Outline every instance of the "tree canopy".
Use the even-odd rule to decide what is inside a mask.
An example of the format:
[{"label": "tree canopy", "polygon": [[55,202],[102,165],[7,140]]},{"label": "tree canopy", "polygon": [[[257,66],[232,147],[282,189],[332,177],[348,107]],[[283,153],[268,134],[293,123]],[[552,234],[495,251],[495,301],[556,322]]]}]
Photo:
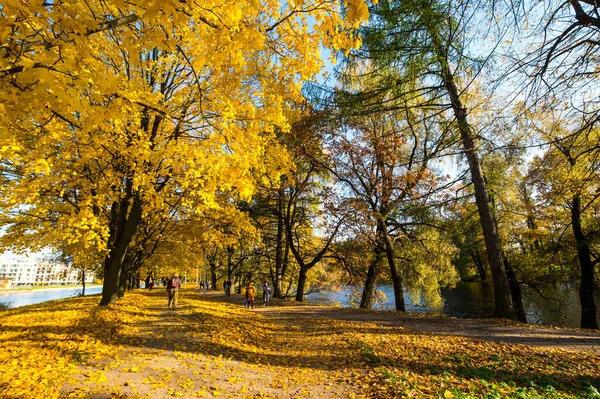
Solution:
[{"label": "tree canopy", "polygon": [[[275,296],[303,301],[309,292],[336,287],[358,293],[357,305],[369,309],[377,305],[382,284],[394,287],[394,309],[405,311],[405,296],[440,309],[442,289],[462,280],[492,281],[496,316],[526,321],[526,296],[543,295],[545,285],[576,282],[579,292],[582,327],[597,328],[596,290],[600,259],[597,210],[600,186],[598,167],[598,6],[596,1],[511,2],[427,0],[393,1],[280,1],[174,0],[133,3],[119,0],[28,3],[10,0],[0,6],[0,218],[2,247],[24,252],[52,249],[81,270],[95,269],[103,280],[102,306],[112,304],[145,275],[162,276],[177,271],[188,275],[205,265],[213,289],[230,280],[238,292],[249,282],[272,282]],[[333,81],[318,82],[326,64],[320,53],[331,54]]]}]

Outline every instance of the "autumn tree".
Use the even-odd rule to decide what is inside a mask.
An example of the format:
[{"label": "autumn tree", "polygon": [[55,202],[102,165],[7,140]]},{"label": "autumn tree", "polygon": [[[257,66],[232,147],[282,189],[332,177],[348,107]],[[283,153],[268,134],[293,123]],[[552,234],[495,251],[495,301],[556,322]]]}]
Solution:
[{"label": "autumn tree", "polygon": [[[537,125],[542,136],[549,144],[548,150],[532,165],[532,170],[536,170],[537,180],[536,189],[549,207],[559,207],[556,217],[560,218],[563,233],[567,228],[572,234],[574,251],[578,260],[580,284],[579,293],[581,305],[581,327],[598,329],[597,310],[594,298],[594,292],[596,285],[596,276],[595,269],[600,261],[597,251],[597,222],[594,216],[598,209],[598,186],[600,182],[598,174],[598,130],[584,122],[583,126],[570,118],[561,117],[558,111],[544,113],[546,118]],[[564,245],[566,240],[561,239]]]},{"label": "autumn tree", "polygon": [[324,160],[327,156],[324,152],[323,143],[320,136],[316,134],[314,122],[319,121],[319,117],[308,116],[294,125],[295,141],[291,147],[295,162],[295,169],[293,174],[287,175],[286,188],[288,195],[284,212],[284,223],[287,242],[290,251],[299,267],[296,289],[296,301],[302,302],[305,295],[308,271],[321,262],[329,250],[347,216],[346,204],[337,193],[335,188],[331,184],[327,170],[324,166]]},{"label": "autumn tree", "polygon": [[239,199],[249,199],[256,185],[255,173],[276,162],[268,159],[274,128],[289,129],[284,113],[288,103],[300,96],[300,80],[312,76],[320,69],[321,60],[313,50],[323,43],[337,49],[359,44],[351,29],[368,15],[363,2],[352,2],[344,23],[337,2],[282,3],[275,1],[236,3],[218,1],[202,5],[189,1],[160,1],[137,4],[118,1],[55,2],[26,5],[17,1],[4,2],[0,11],[0,64],[1,96],[0,100],[1,210],[2,223],[7,229],[6,244],[15,247],[37,249],[62,242],[79,244],[104,256],[104,282],[101,306],[115,302],[123,265],[143,219],[151,213],[169,213],[170,204],[178,202],[200,216],[219,205],[216,196],[224,191]]},{"label": "autumn tree", "polygon": [[370,24],[363,29],[364,47],[353,53],[355,57],[371,64],[367,71],[382,75],[376,85],[374,81],[368,88],[354,93],[365,110],[377,110],[396,109],[396,99],[410,96],[419,106],[453,118],[452,128],[460,135],[464,154],[467,159],[486,247],[486,251],[493,280],[497,317],[516,318],[502,255],[502,250],[480,160],[475,124],[465,94],[473,77],[480,71],[480,66],[472,62],[468,51],[466,31],[470,28],[469,24],[478,9],[471,7],[470,2],[452,2],[428,0],[380,2],[372,7]]},{"label": "autumn tree", "polygon": [[[426,124],[414,122],[419,119],[407,105],[402,111],[382,112],[369,116],[345,116],[323,129],[327,153],[334,154],[327,166],[329,170],[343,188],[344,195],[348,197],[348,205],[353,211],[355,219],[364,222],[353,228],[362,230],[364,235],[371,236],[372,254],[368,259],[369,265],[364,284],[361,306],[367,308],[372,306],[376,282],[384,266],[388,267],[394,290],[396,309],[404,311],[404,287],[408,286],[416,292],[423,290],[421,277],[431,271],[426,268],[417,267],[417,248],[413,247],[413,253],[410,257],[407,252],[400,256],[401,248],[409,248],[410,240],[421,241],[413,235],[419,230],[416,226],[426,221],[426,208],[435,197],[437,191],[445,187],[443,180],[430,166],[430,162],[442,153],[453,140],[451,132],[446,129],[435,129],[436,121]],[[450,269],[446,265],[440,265],[440,276]],[[439,287],[435,278],[431,287],[434,291]]]}]

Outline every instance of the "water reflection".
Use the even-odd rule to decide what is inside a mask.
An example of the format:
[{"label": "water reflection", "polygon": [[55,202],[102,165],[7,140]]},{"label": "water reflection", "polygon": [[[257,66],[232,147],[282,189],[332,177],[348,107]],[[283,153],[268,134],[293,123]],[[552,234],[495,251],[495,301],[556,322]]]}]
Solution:
[{"label": "water reflection", "polygon": [[[71,288],[59,288],[43,290],[22,291],[14,292],[0,292],[0,302],[5,303],[10,303],[10,307],[18,307],[58,299],[79,296],[83,289],[70,287]],[[85,294],[88,295],[98,294],[102,292],[102,286],[94,286],[92,287],[86,287]]]},{"label": "water reflection", "polygon": [[[545,287],[539,292],[526,286],[523,291],[525,312],[528,322],[532,324],[555,325],[574,327],[580,327],[580,314],[581,310],[579,301],[578,284],[558,284]],[[459,282],[455,288],[442,290],[442,295],[444,302],[442,313],[448,316],[464,318],[485,318],[493,316],[494,306],[493,287],[491,283],[474,283]],[[309,294],[306,299],[311,302],[327,304],[337,304],[344,307],[351,306],[351,289],[343,289],[335,292],[324,292]],[[410,312],[429,313],[439,313],[440,311],[427,307],[420,303],[413,303],[409,295],[405,293],[406,310]],[[390,310],[394,309],[394,299],[392,286],[385,286],[378,287],[386,296],[386,301],[375,308]],[[598,319],[600,320],[600,292],[598,290],[595,296],[596,303],[599,307]]]},{"label": "water reflection", "polygon": [[464,283],[460,282],[455,288],[442,290],[442,296],[444,299],[444,306],[443,313],[449,316],[465,318],[483,318],[492,317],[494,310],[494,305],[493,286],[489,283]]},{"label": "water reflection", "polygon": [[[524,305],[527,318],[531,323],[549,325],[560,325],[574,327],[579,327],[581,318],[581,309],[579,297],[578,284],[569,283],[549,285],[545,287],[539,292],[531,288],[524,287]],[[600,293],[597,289],[594,296],[596,305],[600,305]],[[600,319],[600,312],[598,312],[598,319]]]}]

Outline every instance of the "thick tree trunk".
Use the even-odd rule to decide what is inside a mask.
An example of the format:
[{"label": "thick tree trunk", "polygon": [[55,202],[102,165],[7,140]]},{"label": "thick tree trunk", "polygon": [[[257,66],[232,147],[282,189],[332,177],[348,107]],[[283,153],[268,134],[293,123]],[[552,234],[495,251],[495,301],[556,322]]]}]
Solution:
[{"label": "thick tree trunk", "polygon": [[[503,262],[501,247],[495,224],[482,169],[477,152],[475,150],[475,143],[470,125],[467,119],[467,111],[461,101],[459,91],[456,85],[447,59],[447,55],[438,36],[434,33],[433,38],[435,51],[441,65],[443,83],[447,90],[460,132],[471,175],[471,179],[475,192],[475,197],[486,246],[486,250],[489,262],[494,287],[495,305],[495,317],[515,320],[516,316],[511,296],[510,289]],[[436,28],[431,29],[435,32]]]},{"label": "thick tree trunk", "polygon": [[374,300],[374,296],[376,285],[376,281],[379,273],[381,261],[385,255],[383,252],[376,248],[374,250],[375,255],[373,260],[370,264],[368,270],[363,289],[360,306],[359,307],[363,309],[371,310],[373,305]]},{"label": "thick tree trunk", "polygon": [[[138,227],[142,212],[141,200],[137,196],[133,198],[133,202],[129,208],[129,199],[122,199],[120,203],[115,203],[111,209],[111,237],[109,240],[109,252],[105,259],[103,288],[100,306],[105,306],[116,303],[119,287],[120,278],[128,248],[135,233]],[[129,190],[133,183],[131,180],[128,182]]]},{"label": "thick tree trunk", "polygon": [[121,298],[124,297],[127,286],[127,283],[130,277],[128,272],[124,270],[123,269],[120,275],[117,296],[117,298]]},{"label": "thick tree trunk", "polygon": [[406,311],[404,297],[402,279],[397,268],[396,261],[390,264],[390,268],[391,276],[393,284],[395,300],[395,309],[402,312]]},{"label": "thick tree trunk", "polygon": [[217,287],[218,281],[216,271],[211,270],[211,278],[212,290],[217,290],[218,285]]},{"label": "thick tree trunk", "polygon": [[296,297],[295,296],[295,301],[299,302],[303,302],[304,298],[304,294],[306,283],[308,268],[307,268],[303,265],[301,265],[299,273],[297,288]]},{"label": "thick tree trunk", "polygon": [[374,296],[376,284],[375,268],[372,262],[369,267],[366,278],[365,280],[359,308],[364,309],[371,310],[373,305],[374,300]]},{"label": "thick tree trunk", "polygon": [[588,239],[583,231],[581,224],[581,199],[579,195],[575,195],[572,200],[571,215],[573,232],[576,242],[581,274],[581,281],[579,290],[581,306],[581,328],[598,329],[597,316],[597,310],[593,295],[595,286],[594,266],[592,262],[590,248]]},{"label": "thick tree trunk", "polygon": [[121,273],[122,259],[120,259],[116,256],[111,257],[107,256],[105,260],[103,285],[102,292],[102,297],[100,303],[101,306],[106,306],[115,303],[117,298]]}]

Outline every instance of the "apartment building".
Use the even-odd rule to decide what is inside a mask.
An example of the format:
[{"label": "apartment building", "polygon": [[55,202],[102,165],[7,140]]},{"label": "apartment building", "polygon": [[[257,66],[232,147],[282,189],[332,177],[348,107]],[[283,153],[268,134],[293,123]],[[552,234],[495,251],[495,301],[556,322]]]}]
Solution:
[{"label": "apartment building", "polygon": [[[54,263],[34,258],[30,258],[22,256],[3,256],[0,256],[0,280],[9,280],[11,287],[58,285],[64,285],[80,283],[79,270],[73,270],[62,264]],[[94,274],[90,272],[86,274],[86,283],[90,283],[94,282]]]}]

